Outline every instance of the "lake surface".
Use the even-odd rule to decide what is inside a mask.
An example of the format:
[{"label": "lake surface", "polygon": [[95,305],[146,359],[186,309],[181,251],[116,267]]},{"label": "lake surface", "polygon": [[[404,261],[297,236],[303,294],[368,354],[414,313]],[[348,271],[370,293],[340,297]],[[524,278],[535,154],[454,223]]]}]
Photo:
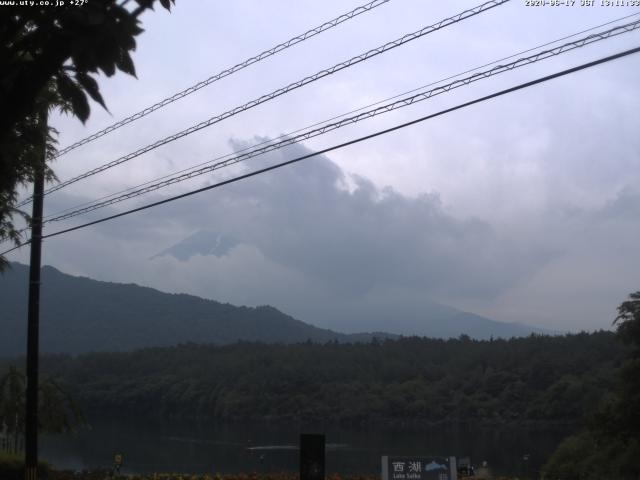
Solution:
[{"label": "lake surface", "polygon": [[327,473],[356,474],[380,474],[381,455],[426,455],[470,457],[473,464],[477,465],[486,460],[495,474],[521,475],[537,471],[557,445],[570,432],[566,429],[538,429],[447,427],[416,428],[411,425],[388,427],[347,428],[334,426],[310,426],[302,428],[298,425],[231,423],[211,425],[160,424],[149,422],[117,420],[102,420],[72,436],[47,436],[41,439],[41,457],[59,468],[78,470],[96,468],[111,468],[114,454],[121,453],[124,457],[123,473],[183,472],[198,473],[219,473],[278,471],[298,471],[298,452],[299,433],[325,433],[327,445],[326,453]]}]

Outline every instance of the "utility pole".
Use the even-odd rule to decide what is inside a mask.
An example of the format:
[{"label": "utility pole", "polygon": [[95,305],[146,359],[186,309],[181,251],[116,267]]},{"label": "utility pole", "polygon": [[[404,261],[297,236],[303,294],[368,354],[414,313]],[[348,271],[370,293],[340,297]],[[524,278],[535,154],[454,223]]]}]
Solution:
[{"label": "utility pole", "polygon": [[28,306],[27,355],[26,362],[27,378],[26,401],[25,452],[25,480],[38,480],[38,402],[39,344],[39,319],[40,285],[42,229],[44,178],[48,129],[48,106],[45,102],[41,109],[39,121],[43,136],[40,161],[35,167],[33,202],[31,225],[30,264]]}]

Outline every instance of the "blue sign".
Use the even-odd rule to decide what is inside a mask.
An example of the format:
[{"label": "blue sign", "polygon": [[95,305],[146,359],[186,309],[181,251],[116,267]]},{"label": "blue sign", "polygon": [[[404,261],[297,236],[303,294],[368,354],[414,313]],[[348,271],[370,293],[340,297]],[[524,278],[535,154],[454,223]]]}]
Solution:
[{"label": "blue sign", "polygon": [[456,460],[455,457],[405,456],[400,457],[382,456],[382,480],[457,480]]}]

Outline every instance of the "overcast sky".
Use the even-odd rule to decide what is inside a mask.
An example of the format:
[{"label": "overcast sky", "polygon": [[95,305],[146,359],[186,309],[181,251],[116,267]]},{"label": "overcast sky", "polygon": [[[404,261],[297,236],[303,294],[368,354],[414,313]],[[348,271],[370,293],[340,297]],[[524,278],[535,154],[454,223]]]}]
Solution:
[{"label": "overcast sky", "polygon": [[[434,301],[502,321],[517,322],[559,330],[610,328],[617,306],[630,292],[640,289],[640,53],[475,106],[230,186],[46,241],[42,261],[69,273],[110,281],[129,282],[246,305],[271,304],[305,321],[348,330],[351,312],[394,311],[401,305],[421,306]],[[513,1],[335,74],[47,197],[46,210],[52,213],[292,131],[626,15],[640,13],[638,8],[592,6],[528,7],[523,0]],[[363,3],[356,1],[248,1],[218,2],[178,0],[171,15],[161,9],[143,16],[144,31],[134,56],[139,79],[120,75],[99,81],[110,112],[95,105],[88,123],[53,115],[63,147],[163,98]],[[468,1],[392,0],[385,5],[210,86],[143,119],[60,158],[53,167],[62,181],[299,79],[478,4]],[[441,110],[512,85],[640,45],[640,31],[634,32],[492,78],[289,148],[83,217],[91,219],[169,196]],[[201,230],[233,239],[233,247],[221,255],[196,255],[187,260],[153,256]],[[47,226],[47,233],[82,221],[76,220]],[[8,258],[27,263],[29,252],[25,249]]]}]

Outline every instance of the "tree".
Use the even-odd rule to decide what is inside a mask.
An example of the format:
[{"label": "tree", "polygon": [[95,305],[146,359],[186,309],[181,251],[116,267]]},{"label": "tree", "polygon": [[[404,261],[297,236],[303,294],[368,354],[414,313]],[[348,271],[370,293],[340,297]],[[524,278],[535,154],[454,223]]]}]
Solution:
[{"label": "tree", "polygon": [[[67,6],[17,6],[0,17],[0,119],[0,240],[8,239],[17,243],[22,236],[14,224],[14,216],[21,216],[28,219],[28,215],[16,208],[18,186],[30,183],[41,160],[42,138],[47,138],[51,148],[56,131],[49,128],[47,136],[43,135],[41,122],[43,107],[59,108],[75,116],[84,123],[90,115],[89,97],[106,109],[95,76],[100,72],[109,77],[120,71],[135,76],[135,67],[130,55],[136,46],[135,38],[142,32],[139,18],[142,13],[154,7],[156,0],[101,0],[87,2],[77,5],[67,2]],[[175,0],[157,0],[168,11]],[[49,180],[54,178],[52,170],[48,167],[45,174]],[[0,272],[7,262],[0,256]],[[50,152],[48,161],[54,156]]]},{"label": "tree", "polygon": [[629,299],[621,304],[618,308],[618,315],[614,322],[618,324],[617,333],[622,342],[630,345],[632,349],[628,359],[620,369],[620,384],[618,392],[617,418],[618,435],[625,439],[640,439],[640,290],[629,295]]},{"label": "tree", "polygon": [[10,367],[8,372],[0,381],[0,427],[13,441],[13,450],[15,454],[18,451],[20,434],[24,431],[25,413],[25,382],[24,375],[16,370],[14,367]]},{"label": "tree", "polygon": [[632,355],[635,357],[640,357],[640,291],[629,294],[629,300],[623,302],[618,308],[618,315],[614,321],[614,324],[618,323],[617,331],[618,335],[623,342],[632,345],[634,349]]},{"label": "tree", "polygon": [[616,391],[603,402],[598,411],[587,420],[587,427],[581,432],[566,439],[554,453],[545,467],[545,478],[581,479],[600,478],[636,479],[640,477],[640,467],[637,461],[640,456],[640,291],[629,294],[629,298],[617,308],[618,314],[613,323],[617,325],[617,335],[621,341],[631,346],[631,350],[626,361],[619,370],[618,385]]},{"label": "tree", "polygon": [[[73,430],[78,426],[84,424],[84,417],[80,409],[68,393],[54,381],[50,379],[44,379],[39,386],[39,430],[48,433],[65,433]],[[26,378],[24,373],[14,367],[9,367],[8,371],[0,380],[0,430],[4,430],[12,440],[12,448],[15,454],[19,451],[21,440],[24,434],[25,422],[25,404]]]}]

